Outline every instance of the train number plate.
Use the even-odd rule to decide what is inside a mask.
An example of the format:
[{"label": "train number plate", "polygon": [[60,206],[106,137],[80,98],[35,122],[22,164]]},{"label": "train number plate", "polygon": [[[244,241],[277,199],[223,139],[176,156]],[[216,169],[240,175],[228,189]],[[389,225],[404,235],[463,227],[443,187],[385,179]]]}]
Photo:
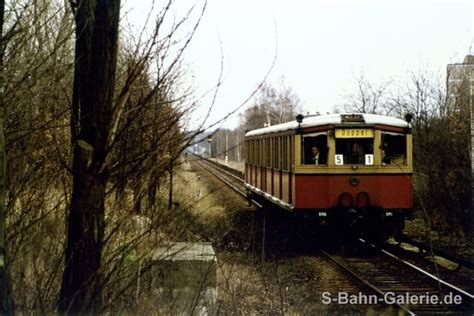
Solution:
[{"label": "train number plate", "polygon": [[336,129],[335,134],[336,138],[373,138],[374,136],[374,130],[372,129]]}]

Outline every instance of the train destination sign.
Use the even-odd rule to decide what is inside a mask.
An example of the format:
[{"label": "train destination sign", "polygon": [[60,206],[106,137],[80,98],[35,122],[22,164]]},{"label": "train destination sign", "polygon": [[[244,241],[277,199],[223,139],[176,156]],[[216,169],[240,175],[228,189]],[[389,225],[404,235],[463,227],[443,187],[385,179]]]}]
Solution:
[{"label": "train destination sign", "polygon": [[335,133],[335,137],[338,138],[373,138],[374,136],[374,130],[372,129],[336,129]]},{"label": "train destination sign", "polygon": [[344,123],[350,123],[348,122],[357,123],[363,123],[365,122],[364,117],[362,114],[341,114],[341,122]]}]

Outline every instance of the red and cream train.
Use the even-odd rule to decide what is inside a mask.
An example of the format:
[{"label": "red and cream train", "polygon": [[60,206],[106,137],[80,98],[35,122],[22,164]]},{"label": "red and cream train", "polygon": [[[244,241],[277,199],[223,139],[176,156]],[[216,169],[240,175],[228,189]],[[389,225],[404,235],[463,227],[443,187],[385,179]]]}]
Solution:
[{"label": "red and cream train", "polygon": [[245,147],[246,153],[245,176],[246,188],[249,196],[255,199],[263,199],[289,211],[314,216],[321,225],[339,226],[344,229],[348,228],[369,233],[375,233],[384,238],[399,233],[403,230],[405,217],[412,212],[412,139],[409,116],[404,120],[391,117],[371,114],[334,114],[305,117],[298,115],[297,120],[247,132],[245,136]]}]

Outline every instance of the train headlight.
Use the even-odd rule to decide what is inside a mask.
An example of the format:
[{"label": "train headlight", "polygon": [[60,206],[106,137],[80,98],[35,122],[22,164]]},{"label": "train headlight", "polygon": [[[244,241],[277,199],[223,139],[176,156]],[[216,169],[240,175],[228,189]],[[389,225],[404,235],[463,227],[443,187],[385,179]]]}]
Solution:
[{"label": "train headlight", "polygon": [[389,211],[387,211],[386,213],[385,211],[385,216],[388,217],[393,217],[393,212]]},{"label": "train headlight", "polygon": [[351,195],[349,193],[345,192],[339,196],[339,205],[343,207],[351,207],[353,204],[353,199]]},{"label": "train headlight", "polygon": [[325,212],[320,212],[318,213],[319,217],[326,217],[327,215],[327,213]]},{"label": "train headlight", "polygon": [[357,206],[360,208],[364,208],[370,205],[370,198],[367,192],[360,192],[357,196]]}]

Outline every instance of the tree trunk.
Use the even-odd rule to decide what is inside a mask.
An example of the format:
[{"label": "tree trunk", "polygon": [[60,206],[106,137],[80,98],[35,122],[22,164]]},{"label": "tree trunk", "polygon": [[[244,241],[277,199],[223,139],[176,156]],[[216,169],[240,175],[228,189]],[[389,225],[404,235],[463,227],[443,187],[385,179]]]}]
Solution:
[{"label": "tree trunk", "polygon": [[76,58],[71,123],[71,133],[73,149],[73,192],[67,220],[67,240],[65,258],[65,269],[63,275],[57,309],[62,313],[99,313],[101,306],[101,296],[103,285],[101,278],[101,258],[105,225],[104,214],[105,188],[108,177],[105,162],[107,151],[107,141],[111,126],[113,94],[116,68],[120,0],[81,0],[75,13],[76,31]]}]

